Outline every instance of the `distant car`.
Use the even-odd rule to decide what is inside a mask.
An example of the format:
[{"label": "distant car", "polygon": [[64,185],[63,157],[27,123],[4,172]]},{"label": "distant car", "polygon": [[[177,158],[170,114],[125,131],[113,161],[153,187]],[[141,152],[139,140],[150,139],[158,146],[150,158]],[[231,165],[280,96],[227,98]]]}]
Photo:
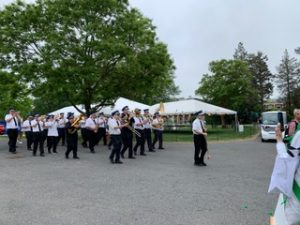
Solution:
[{"label": "distant car", "polygon": [[2,124],[0,124],[0,135],[4,135],[5,133],[5,126]]}]

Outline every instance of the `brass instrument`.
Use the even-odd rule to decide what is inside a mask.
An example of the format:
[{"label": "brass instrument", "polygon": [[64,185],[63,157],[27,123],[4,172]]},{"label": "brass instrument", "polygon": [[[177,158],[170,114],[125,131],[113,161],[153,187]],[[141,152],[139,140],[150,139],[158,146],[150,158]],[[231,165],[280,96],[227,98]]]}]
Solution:
[{"label": "brass instrument", "polygon": [[121,121],[122,124],[127,124],[125,127],[129,129],[131,132],[135,134],[139,137],[141,137],[141,134],[131,126],[129,124],[130,119],[133,117],[131,113],[129,116],[127,115],[124,116]]},{"label": "brass instrument", "polygon": [[84,120],[85,120],[83,115],[81,113],[74,121],[71,125],[73,128],[75,125],[79,125],[79,123],[83,121]]}]

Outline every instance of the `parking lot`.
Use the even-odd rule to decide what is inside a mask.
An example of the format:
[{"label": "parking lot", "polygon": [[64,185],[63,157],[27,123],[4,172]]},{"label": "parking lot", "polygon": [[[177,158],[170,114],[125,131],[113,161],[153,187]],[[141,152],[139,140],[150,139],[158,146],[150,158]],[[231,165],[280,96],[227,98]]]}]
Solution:
[{"label": "parking lot", "polygon": [[198,224],[211,225],[217,225],[268,224],[269,212],[273,210],[276,204],[277,194],[268,194],[267,191],[275,156],[275,143],[262,143],[258,140],[239,141],[218,143],[209,143],[209,147],[212,157],[207,163],[208,167],[197,167],[193,165],[193,143],[165,143],[166,150],[150,153],[146,157],[138,156],[136,160],[124,159],[123,165],[113,165],[109,163],[108,157],[109,151],[106,147],[101,145],[97,147],[96,154],[90,154],[87,149],[80,148],[79,153],[80,160],[64,159],[64,147],[60,146],[58,154],[46,155],[46,157],[32,157],[30,151],[25,150],[25,143],[19,146],[17,155],[9,154],[7,150],[7,140],[2,138],[0,142],[0,199],[0,225],[11,225],[126,225],[194,225]]}]

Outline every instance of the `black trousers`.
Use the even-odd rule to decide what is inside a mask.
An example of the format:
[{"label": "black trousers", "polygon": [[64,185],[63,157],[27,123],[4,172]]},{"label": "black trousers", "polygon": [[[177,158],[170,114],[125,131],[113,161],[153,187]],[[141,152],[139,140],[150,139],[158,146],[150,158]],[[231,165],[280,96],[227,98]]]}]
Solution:
[{"label": "black trousers", "polygon": [[25,134],[27,142],[27,149],[31,149],[32,148],[33,140],[33,135],[32,131],[26,131]]},{"label": "black trousers", "polygon": [[68,157],[71,151],[72,153],[73,151],[73,158],[76,157],[77,157],[78,141],[78,139],[76,138],[67,138],[67,149],[65,153],[66,156]]},{"label": "black trousers", "polygon": [[57,142],[58,144],[61,138],[62,141],[62,145],[66,144],[65,143],[65,139],[66,133],[65,128],[57,128],[58,132],[58,136],[59,134]]},{"label": "black trousers", "polygon": [[18,134],[18,129],[7,129],[7,134],[9,139],[8,143],[9,147],[9,152],[16,152],[16,145]]},{"label": "black trousers", "polygon": [[82,144],[85,148],[87,146],[88,138],[88,130],[85,128],[81,128],[80,131],[81,129],[81,134],[83,142],[82,143]]},{"label": "black trousers", "polygon": [[43,140],[43,136],[42,132],[33,132],[33,155],[36,155],[38,147],[39,147],[40,154],[44,154],[44,147]]},{"label": "black trousers", "polygon": [[132,157],[133,155],[133,135],[132,131],[128,130],[121,130],[121,134],[123,143],[123,147],[121,151],[121,153],[123,156],[128,148],[128,157]]},{"label": "black trousers", "polygon": [[107,145],[106,134],[106,130],[105,128],[101,128],[101,126],[98,130],[97,134],[96,135],[96,144],[98,144],[101,140],[103,137],[103,141],[104,145]]},{"label": "black trousers", "polygon": [[122,143],[122,139],[121,135],[111,135],[111,137],[113,148],[110,155],[109,159],[116,162],[120,161],[120,154]]},{"label": "black trousers", "polygon": [[200,163],[204,162],[204,158],[205,154],[207,151],[207,143],[205,137],[202,135],[195,135],[195,133],[193,137],[194,139],[194,145],[195,149],[194,156],[194,162],[196,163]]},{"label": "black trousers", "polygon": [[152,150],[152,142],[151,131],[150,127],[149,130],[147,127],[145,130],[144,128],[145,138],[145,139],[147,143],[148,149],[149,151]]},{"label": "black trousers", "polygon": [[47,138],[47,142],[48,152],[51,153],[51,149],[53,149],[53,152],[56,152],[57,144],[58,142],[57,141],[58,137],[56,136],[48,136]]},{"label": "black trousers", "polygon": [[153,148],[155,148],[155,145],[158,140],[159,143],[159,148],[162,148],[163,146],[163,131],[161,130],[154,130],[154,139],[152,145]]},{"label": "black trousers", "polygon": [[134,135],[136,136],[136,143],[133,149],[133,150],[136,154],[138,147],[140,147],[140,154],[144,154],[145,137],[145,135],[144,130],[138,129],[135,130],[140,133],[141,136],[139,137],[138,135]]},{"label": "black trousers", "polygon": [[94,148],[97,142],[97,133],[96,133],[92,130],[87,130],[88,132],[88,136],[89,148],[91,152],[94,152]]}]

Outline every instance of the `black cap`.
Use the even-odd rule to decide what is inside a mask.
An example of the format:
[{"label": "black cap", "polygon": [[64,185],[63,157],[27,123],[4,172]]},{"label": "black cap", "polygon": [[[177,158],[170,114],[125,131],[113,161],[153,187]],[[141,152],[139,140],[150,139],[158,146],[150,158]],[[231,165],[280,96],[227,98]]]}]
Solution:
[{"label": "black cap", "polygon": [[206,114],[201,110],[195,113],[196,116],[202,116]]},{"label": "black cap", "polygon": [[100,115],[104,115],[103,111],[102,113],[101,111],[99,114],[100,117]]},{"label": "black cap", "polygon": [[17,111],[13,108],[10,108],[9,111],[10,112],[14,112]]},{"label": "black cap", "polygon": [[118,110],[116,110],[112,112],[111,115],[113,116],[117,114],[120,114]]},{"label": "black cap", "polygon": [[149,112],[149,109],[145,109],[142,111],[146,112]]},{"label": "black cap", "polygon": [[159,112],[155,112],[154,115],[155,116],[159,115]]},{"label": "black cap", "polygon": [[73,114],[68,114],[67,120],[68,119],[73,119],[74,118],[74,114],[72,113]]},{"label": "black cap", "polygon": [[124,106],[122,109],[123,112],[125,110],[128,109],[130,108],[128,106]]}]

